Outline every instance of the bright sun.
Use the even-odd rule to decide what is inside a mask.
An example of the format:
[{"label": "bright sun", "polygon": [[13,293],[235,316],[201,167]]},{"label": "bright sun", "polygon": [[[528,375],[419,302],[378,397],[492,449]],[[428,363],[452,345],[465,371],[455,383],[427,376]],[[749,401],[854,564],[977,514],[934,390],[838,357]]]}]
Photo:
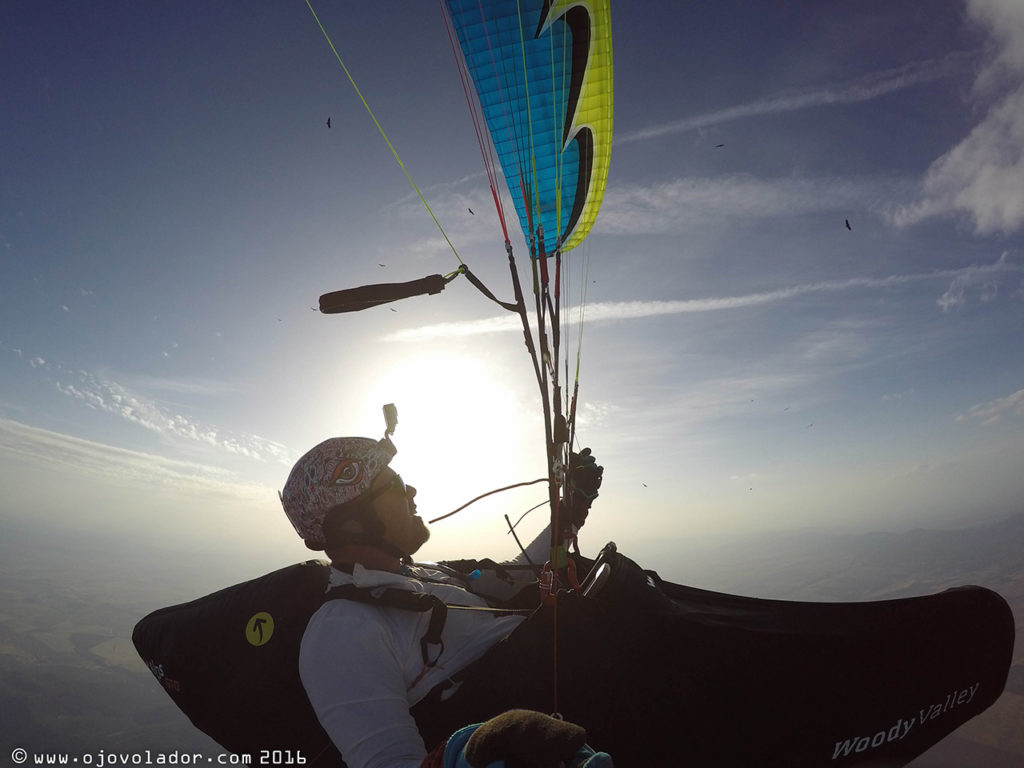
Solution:
[{"label": "bright sun", "polygon": [[[498,377],[486,361],[466,355],[447,352],[423,352],[404,355],[384,366],[370,390],[381,403],[396,403],[400,423],[393,439],[399,451],[392,465],[418,490],[417,501],[425,521],[443,515],[478,495],[499,487],[542,477],[545,465],[539,404],[527,400],[534,392],[517,392]],[[432,541],[427,547],[450,555],[458,540],[473,539],[478,546],[488,540],[504,549],[511,546],[502,513],[514,519],[545,497],[547,485],[541,484],[487,498],[433,529],[434,537],[445,542],[444,547]],[[546,515],[540,511],[535,522],[542,527]],[[531,540],[534,525],[524,535]]]}]

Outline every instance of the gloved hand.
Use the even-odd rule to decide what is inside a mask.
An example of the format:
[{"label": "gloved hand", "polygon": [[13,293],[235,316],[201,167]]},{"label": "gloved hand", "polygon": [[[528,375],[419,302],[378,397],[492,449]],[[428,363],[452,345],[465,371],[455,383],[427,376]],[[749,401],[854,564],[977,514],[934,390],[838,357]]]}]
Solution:
[{"label": "gloved hand", "polygon": [[564,518],[578,529],[584,525],[591,505],[598,496],[603,477],[603,467],[597,464],[590,448],[585,448],[578,454],[570,452],[568,474],[568,504],[563,499],[563,510]]},{"label": "gloved hand", "polygon": [[562,768],[612,768],[611,758],[605,753],[597,753],[585,744],[586,732],[579,726],[531,710],[510,710],[477,726],[471,726],[458,731],[449,739],[444,754],[444,768]]}]

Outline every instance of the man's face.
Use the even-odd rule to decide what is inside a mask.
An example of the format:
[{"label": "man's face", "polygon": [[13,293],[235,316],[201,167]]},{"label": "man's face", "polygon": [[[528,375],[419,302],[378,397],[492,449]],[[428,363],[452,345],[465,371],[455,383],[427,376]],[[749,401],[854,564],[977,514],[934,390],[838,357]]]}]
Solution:
[{"label": "man's face", "polygon": [[417,490],[412,486],[405,486],[405,491],[397,475],[391,468],[385,468],[375,479],[371,487],[371,492],[386,486],[390,486],[372,501],[374,511],[385,527],[383,538],[406,554],[412,555],[429,539],[430,533],[424,522],[416,513],[416,505],[414,499]]}]

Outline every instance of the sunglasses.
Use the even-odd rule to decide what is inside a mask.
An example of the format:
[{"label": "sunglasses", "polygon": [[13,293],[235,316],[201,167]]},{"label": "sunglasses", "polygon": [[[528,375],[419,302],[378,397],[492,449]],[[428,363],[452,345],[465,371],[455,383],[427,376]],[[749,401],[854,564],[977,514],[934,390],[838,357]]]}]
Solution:
[{"label": "sunglasses", "polygon": [[361,514],[366,511],[370,511],[373,500],[395,488],[399,488],[404,495],[408,496],[409,490],[400,476],[396,475],[380,486],[370,490],[352,500],[336,505],[325,512],[325,521],[333,520],[338,521],[354,515]]},{"label": "sunglasses", "polygon": [[408,489],[400,475],[396,474],[390,480],[382,485],[363,494],[354,500],[366,505],[371,503],[375,499],[394,488],[400,488],[404,496],[408,494]]}]

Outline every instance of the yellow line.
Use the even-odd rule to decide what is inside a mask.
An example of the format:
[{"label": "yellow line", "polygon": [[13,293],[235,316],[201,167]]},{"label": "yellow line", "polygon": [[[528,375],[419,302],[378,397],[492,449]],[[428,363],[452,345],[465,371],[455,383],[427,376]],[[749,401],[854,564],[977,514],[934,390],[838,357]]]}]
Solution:
[{"label": "yellow line", "polygon": [[348,79],[390,150],[415,191],[460,264],[464,264],[462,260],[407,169],[360,90],[312,6],[310,0],[306,0],[307,6]]}]

